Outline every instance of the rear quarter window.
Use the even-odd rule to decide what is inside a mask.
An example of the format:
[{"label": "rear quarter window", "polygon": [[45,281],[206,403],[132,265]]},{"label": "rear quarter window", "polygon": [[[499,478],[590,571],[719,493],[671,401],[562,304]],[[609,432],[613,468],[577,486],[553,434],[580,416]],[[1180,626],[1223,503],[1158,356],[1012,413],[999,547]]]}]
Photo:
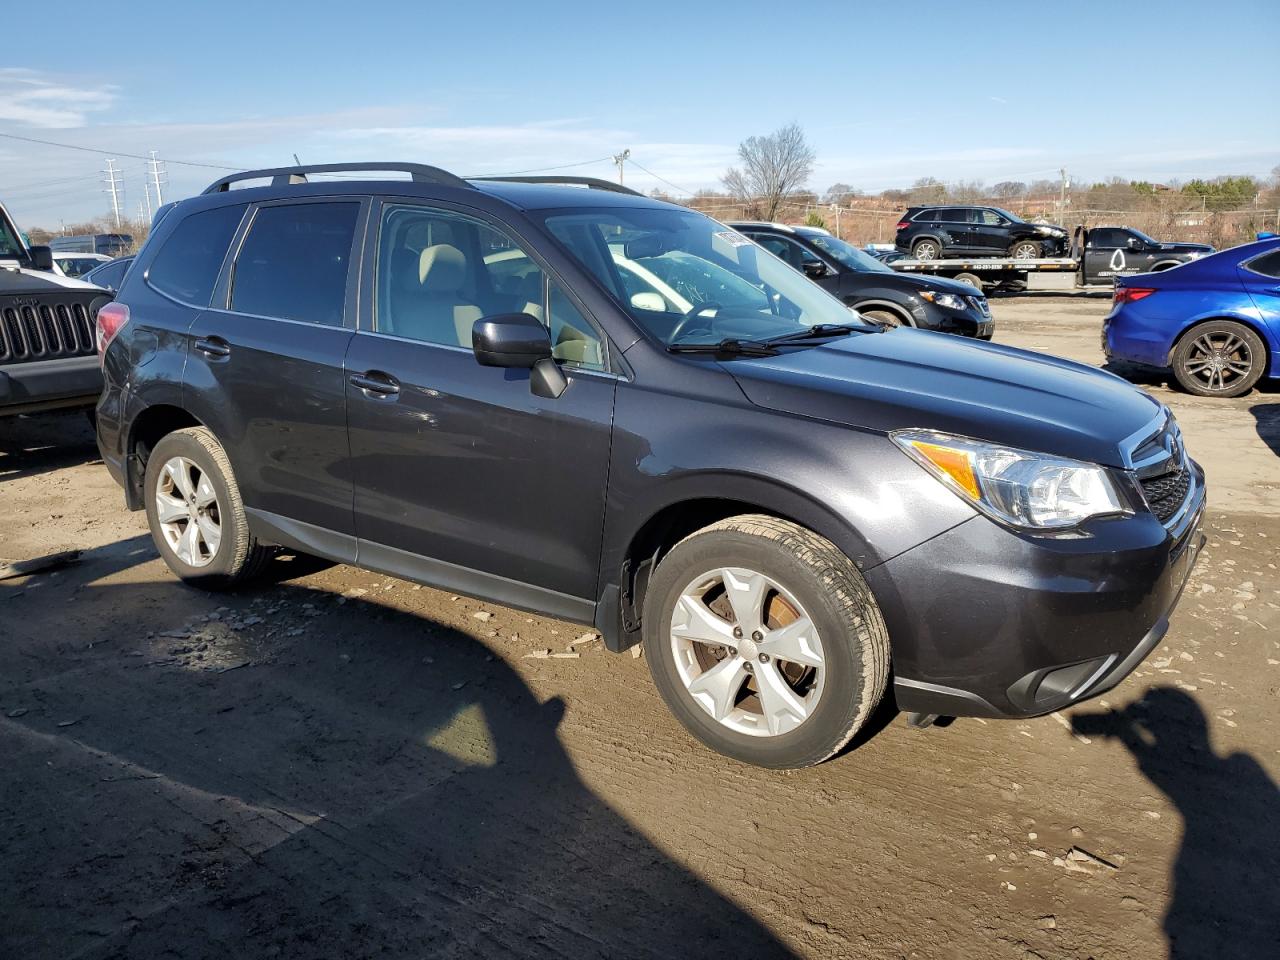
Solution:
[{"label": "rear quarter window", "polygon": [[243,216],[245,205],[231,205],[194,213],[185,218],[169,236],[147,270],[147,282],[158,291],[183,302],[198,306],[208,306],[230,242]]},{"label": "rear quarter window", "polygon": [[1254,259],[1246,263],[1247,269],[1264,276],[1275,278],[1280,276],[1280,248]]}]

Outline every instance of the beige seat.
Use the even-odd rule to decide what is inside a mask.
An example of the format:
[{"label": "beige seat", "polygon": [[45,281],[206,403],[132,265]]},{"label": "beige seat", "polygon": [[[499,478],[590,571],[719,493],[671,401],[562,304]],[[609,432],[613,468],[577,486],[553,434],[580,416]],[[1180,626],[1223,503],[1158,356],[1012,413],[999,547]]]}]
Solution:
[{"label": "beige seat", "polygon": [[473,323],[483,315],[479,306],[469,301],[463,291],[467,278],[467,260],[461,250],[449,244],[435,244],[424,248],[418,258],[416,279],[411,267],[408,276],[397,277],[399,293],[396,297],[391,332],[398,335],[426,341],[471,347]]}]

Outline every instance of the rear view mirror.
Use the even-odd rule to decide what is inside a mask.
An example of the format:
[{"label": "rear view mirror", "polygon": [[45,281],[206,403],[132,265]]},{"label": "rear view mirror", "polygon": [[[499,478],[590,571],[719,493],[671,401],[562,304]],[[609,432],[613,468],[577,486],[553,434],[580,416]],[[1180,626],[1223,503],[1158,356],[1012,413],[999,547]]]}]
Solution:
[{"label": "rear view mirror", "polygon": [[481,365],[512,368],[532,368],[538,361],[552,357],[552,347],[548,331],[538,319],[526,313],[494,315],[477,320],[473,325],[472,344],[477,360]]},{"label": "rear view mirror", "polygon": [[40,245],[28,247],[32,266],[32,269],[39,271],[52,272],[54,268],[54,262],[52,256],[51,247]]},{"label": "rear view mirror", "polygon": [[661,256],[673,247],[669,238],[657,233],[653,233],[642,237],[627,241],[624,245],[624,255],[631,260],[642,259]]}]

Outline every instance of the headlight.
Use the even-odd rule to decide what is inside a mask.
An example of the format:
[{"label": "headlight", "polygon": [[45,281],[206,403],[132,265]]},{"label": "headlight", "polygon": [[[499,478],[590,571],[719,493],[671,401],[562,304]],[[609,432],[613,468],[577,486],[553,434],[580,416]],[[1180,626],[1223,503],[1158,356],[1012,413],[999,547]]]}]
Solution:
[{"label": "headlight", "polygon": [[944,484],[988,516],[1014,527],[1052,531],[1072,527],[1091,517],[1132,512],[1126,508],[1107,471],[1099,465],[1041,454],[927,430],[902,430],[891,433],[893,441]]},{"label": "headlight", "polygon": [[1065,231],[1060,230],[1062,229],[1046,226],[1036,226],[1036,233],[1043,236],[1061,236],[1065,235]]},{"label": "headlight", "polygon": [[968,307],[961,296],[947,293],[938,293],[931,291],[924,291],[919,295],[924,299],[939,306],[955,310],[963,311]]}]

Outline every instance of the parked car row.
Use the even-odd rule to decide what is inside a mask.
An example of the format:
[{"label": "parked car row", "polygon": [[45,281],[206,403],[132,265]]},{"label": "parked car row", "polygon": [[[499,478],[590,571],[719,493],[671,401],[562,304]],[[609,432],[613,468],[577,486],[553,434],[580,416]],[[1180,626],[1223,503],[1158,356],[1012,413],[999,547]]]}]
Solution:
[{"label": "parked car row", "polygon": [[[887,694],[921,727],[940,714],[1022,718],[1055,710],[1111,689],[1159,643],[1202,542],[1204,479],[1167,407],[1116,377],[1078,364],[980,341],[984,312],[975,291],[935,280],[891,289],[968,336],[949,336],[856,315],[864,283],[896,281],[828,235],[753,224],[727,225],[603,181],[541,182],[469,179],[419,164],[375,164],[364,179],[307,181],[308,175],[353,172],[340,164],[229,175],[168,211],[96,322],[105,385],[97,407],[98,446],[130,509],[145,510],[158,551],[177,577],[206,588],[230,589],[250,578],[279,546],[595,626],[611,651],[642,644],[656,689],[691,733],[719,752],[771,768],[815,764],[841,750]],[[965,299],[952,310],[926,294]]]}]

